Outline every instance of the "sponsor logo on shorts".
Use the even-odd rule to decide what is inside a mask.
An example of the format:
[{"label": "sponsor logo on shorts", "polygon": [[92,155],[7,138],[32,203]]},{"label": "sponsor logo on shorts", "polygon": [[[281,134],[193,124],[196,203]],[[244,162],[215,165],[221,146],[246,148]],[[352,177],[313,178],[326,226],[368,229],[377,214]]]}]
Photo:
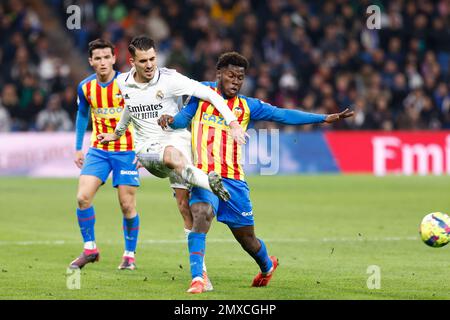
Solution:
[{"label": "sponsor logo on shorts", "polygon": [[249,212],[242,212],[241,215],[245,217],[249,216],[253,216],[253,212],[251,211]]},{"label": "sponsor logo on shorts", "polygon": [[137,175],[138,173],[137,171],[129,170],[130,171],[125,170],[121,170],[120,173],[122,175]]}]

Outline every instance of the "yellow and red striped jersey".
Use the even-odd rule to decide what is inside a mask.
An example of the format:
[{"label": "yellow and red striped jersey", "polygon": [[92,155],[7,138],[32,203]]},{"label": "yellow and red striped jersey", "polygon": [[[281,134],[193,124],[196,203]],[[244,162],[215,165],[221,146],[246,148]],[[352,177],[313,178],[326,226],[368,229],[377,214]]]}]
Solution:
[{"label": "yellow and red striped jersey", "polygon": [[[200,169],[206,172],[215,171],[223,177],[238,180],[244,180],[244,172],[242,166],[242,149],[229,133],[230,127],[225,124],[225,120],[214,107],[208,102],[199,100],[197,110],[192,120],[191,126],[192,132],[192,145],[194,164]],[[233,98],[226,100],[228,106],[234,113],[243,129],[246,130],[250,120],[250,110],[247,101],[244,97],[237,96]],[[217,92],[217,88],[211,88]]]},{"label": "yellow and red striped jersey", "polygon": [[100,83],[95,74],[91,75],[80,83],[78,90],[78,106],[79,110],[86,110],[90,107],[92,123],[91,147],[107,151],[130,151],[134,149],[133,135],[131,126],[127,129],[125,133],[120,139],[104,144],[98,142],[97,135],[101,133],[113,133],[120,119],[120,115],[124,107],[124,102],[118,86],[116,78],[119,73],[117,71],[112,81],[105,83]]}]

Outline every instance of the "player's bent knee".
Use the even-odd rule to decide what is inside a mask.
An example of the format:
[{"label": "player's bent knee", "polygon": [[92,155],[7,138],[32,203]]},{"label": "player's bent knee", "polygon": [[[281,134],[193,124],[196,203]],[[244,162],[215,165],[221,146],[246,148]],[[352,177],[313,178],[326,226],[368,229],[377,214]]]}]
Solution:
[{"label": "player's bent knee", "polygon": [[77,193],[77,198],[78,208],[83,210],[88,208],[91,206],[92,202],[92,198],[85,194],[81,193],[79,193],[78,195]]},{"label": "player's bent knee", "polygon": [[181,169],[187,164],[186,160],[181,152],[177,149],[171,146],[167,146],[164,153],[163,160],[164,164],[172,169]]},{"label": "player's bent knee", "polygon": [[127,218],[131,218],[133,214],[134,214],[136,210],[134,201],[130,201],[126,200],[128,201],[120,201],[120,205],[122,212]]},{"label": "player's bent knee", "polygon": [[191,207],[191,212],[193,220],[194,228],[198,228],[202,229],[205,228],[209,228],[210,225],[214,217],[214,215],[211,206],[207,204],[196,204]]}]

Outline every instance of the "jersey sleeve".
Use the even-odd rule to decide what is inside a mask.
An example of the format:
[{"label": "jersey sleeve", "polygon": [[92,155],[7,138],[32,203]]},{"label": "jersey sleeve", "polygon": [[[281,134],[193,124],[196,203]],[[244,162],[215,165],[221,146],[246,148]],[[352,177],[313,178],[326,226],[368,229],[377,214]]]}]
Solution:
[{"label": "jersey sleeve", "polygon": [[78,109],[76,117],[76,150],[82,150],[84,135],[86,131],[89,120],[90,106],[85,96],[82,88],[82,84],[80,83],[77,89],[77,101]]},{"label": "jersey sleeve", "polygon": [[176,96],[183,96],[181,95],[193,96],[209,102],[221,113],[224,118],[226,124],[230,124],[233,121],[237,120],[235,115],[227,106],[224,99],[212,89],[195,80],[189,78],[173,70],[172,80],[172,93]]},{"label": "jersey sleeve", "polygon": [[227,125],[228,125],[232,122],[237,120],[235,114],[230,110],[222,96],[221,96],[215,91],[209,87],[204,85],[197,81],[197,86],[195,87],[193,95],[202,100],[210,102],[214,107],[224,118]]},{"label": "jersey sleeve", "polygon": [[119,122],[118,122],[114,132],[117,136],[121,137],[126,131],[131,121],[131,116],[128,107],[125,106],[121,114],[121,116]]},{"label": "jersey sleeve", "polygon": [[196,86],[200,83],[183,75],[175,71],[173,71],[171,82],[171,87],[173,95],[177,96],[181,96],[185,95],[190,96],[193,94],[196,87]]},{"label": "jersey sleeve", "polygon": [[246,98],[250,109],[250,118],[253,120],[261,120],[272,121],[281,123],[289,125],[298,125],[318,123],[324,122],[326,118],[326,115],[305,112],[298,110],[287,109],[279,108],[255,98]]}]

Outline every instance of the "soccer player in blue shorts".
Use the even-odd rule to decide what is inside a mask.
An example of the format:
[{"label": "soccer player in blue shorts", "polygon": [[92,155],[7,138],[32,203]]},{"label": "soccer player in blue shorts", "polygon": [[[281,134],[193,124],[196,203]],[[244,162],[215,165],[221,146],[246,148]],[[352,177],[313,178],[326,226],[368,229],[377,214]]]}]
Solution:
[{"label": "soccer player in blue shorts", "polygon": [[[188,293],[200,293],[205,292],[204,283],[202,276],[202,266],[206,245],[206,236],[214,216],[221,222],[227,224],[236,239],[242,247],[258,264],[260,271],[253,280],[252,286],[258,287],[267,285],[278,265],[278,260],[273,256],[269,256],[264,242],[256,237],[254,229],[254,220],[248,185],[244,179],[244,174],[241,164],[241,147],[229,137],[228,128],[225,124],[223,118],[210,103],[198,99],[193,97],[187,106],[178,113],[175,117],[164,115],[159,119],[159,123],[164,129],[169,126],[173,129],[186,127],[191,123],[193,157],[195,166],[207,173],[214,170],[222,176],[224,185],[230,193],[231,197],[230,201],[223,201],[209,191],[195,187],[191,190],[190,206],[193,218],[193,226],[192,231],[189,235],[188,243],[192,280]],[[247,97],[239,94],[248,66],[248,62],[246,58],[235,52],[229,52],[220,56],[217,65],[217,82],[211,83],[204,83],[220,93],[226,100],[229,107],[235,114],[243,128],[247,128],[249,120],[260,120],[273,121],[290,125],[299,125],[325,122],[330,123],[353,116],[354,112],[347,109],[339,113],[326,115],[308,113],[297,110],[281,109],[254,98]]]},{"label": "soccer player in blue shorts", "polygon": [[[87,263],[91,263],[99,260],[99,251],[96,245],[94,228],[95,222],[95,213],[92,201],[100,186],[104,184],[112,171],[112,185],[117,188],[119,201],[123,217],[123,226],[125,249],[119,269],[135,270],[135,254],[139,230],[139,216],[136,210],[135,198],[136,190],[140,183],[136,164],[132,133],[129,127],[119,140],[102,145],[97,139],[98,134],[103,133],[114,132],[124,106],[124,102],[119,89],[116,79],[119,73],[112,68],[115,62],[114,45],[108,41],[98,39],[89,43],[89,62],[95,73],[80,82],[78,89],[78,109],[76,121],[76,143],[75,164],[81,169],[77,197],[78,207],[76,211],[80,229],[84,243],[84,249],[80,256],[70,263],[70,268],[83,268]],[[93,128],[90,147],[85,159],[82,149],[83,139],[88,124],[89,116],[91,116]]]}]

